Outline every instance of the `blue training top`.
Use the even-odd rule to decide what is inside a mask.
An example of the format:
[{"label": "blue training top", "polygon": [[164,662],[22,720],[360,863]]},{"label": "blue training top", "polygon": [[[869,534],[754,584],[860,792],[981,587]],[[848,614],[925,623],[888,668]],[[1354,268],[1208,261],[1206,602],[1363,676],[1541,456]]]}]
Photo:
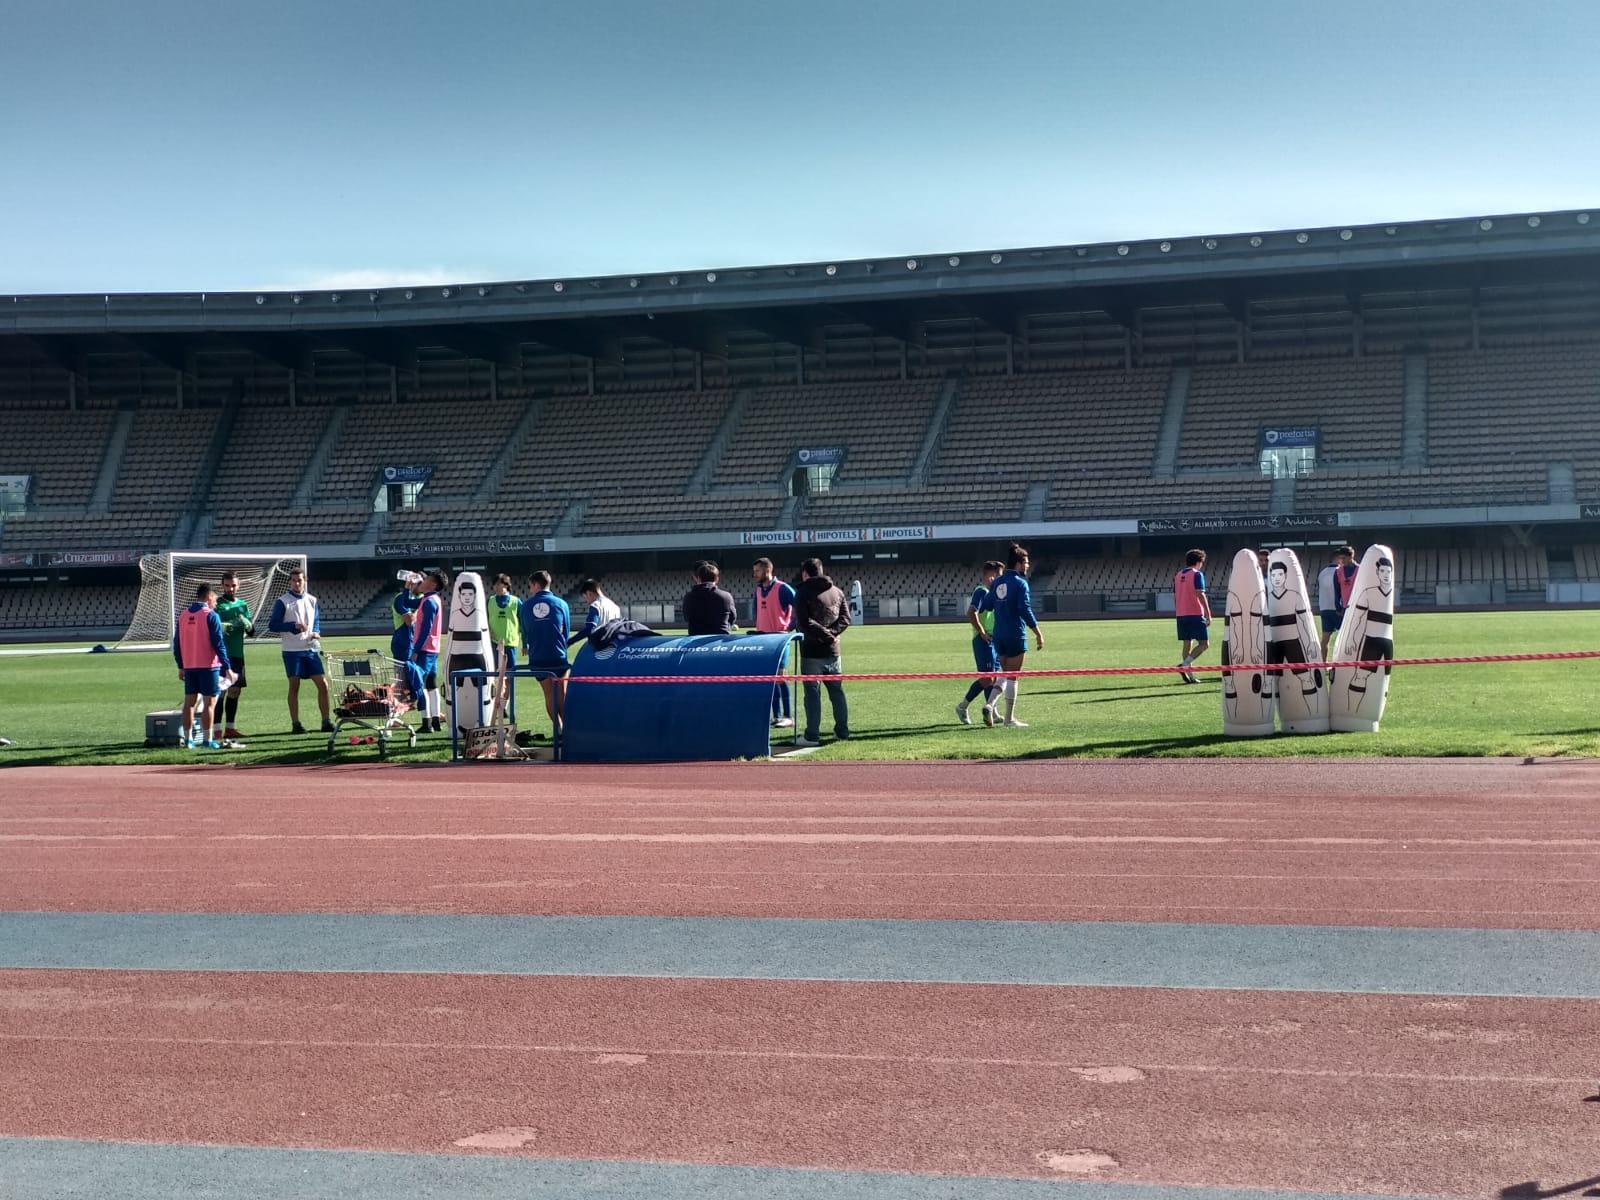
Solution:
[{"label": "blue training top", "polygon": [[523,643],[530,664],[534,666],[547,666],[566,662],[571,620],[569,607],[563,599],[551,591],[545,590],[522,600],[520,611],[520,624]]},{"label": "blue training top", "polygon": [[994,612],[993,636],[999,641],[1014,642],[1022,640],[1024,628],[1037,630],[1037,620],[1031,602],[1031,592],[1027,579],[1014,570],[1008,569],[997,580],[984,601],[985,610]]}]

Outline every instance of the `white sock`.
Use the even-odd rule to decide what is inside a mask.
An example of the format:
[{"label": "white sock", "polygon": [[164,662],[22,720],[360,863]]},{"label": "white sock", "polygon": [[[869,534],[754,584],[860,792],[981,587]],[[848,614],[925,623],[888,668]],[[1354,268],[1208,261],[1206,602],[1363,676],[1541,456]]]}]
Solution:
[{"label": "white sock", "polygon": [[1005,720],[1009,721],[1013,719],[1017,700],[1018,688],[1018,681],[1014,679],[1007,679],[1003,685],[1003,692],[1005,701],[1004,716]]},{"label": "white sock", "polygon": [[425,715],[438,718],[441,714],[441,697],[438,688],[427,689]]},{"label": "white sock", "polygon": [[992,708],[998,704],[1001,698],[1003,685],[997,684],[989,689],[985,696],[985,706]]},{"label": "white sock", "polygon": [[1185,656],[1182,660],[1182,665],[1186,668],[1192,665],[1192,656]]}]

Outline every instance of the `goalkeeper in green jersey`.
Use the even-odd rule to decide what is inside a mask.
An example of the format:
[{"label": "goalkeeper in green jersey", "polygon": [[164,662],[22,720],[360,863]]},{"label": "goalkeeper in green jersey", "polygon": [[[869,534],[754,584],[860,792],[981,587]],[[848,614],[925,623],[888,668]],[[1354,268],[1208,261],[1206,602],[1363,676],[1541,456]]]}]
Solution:
[{"label": "goalkeeper in green jersey", "polygon": [[242,689],[247,685],[244,656],[244,639],[256,632],[247,601],[238,594],[238,582],[235,573],[230,570],[221,576],[221,594],[216,603],[215,610],[222,624],[228,656],[237,674],[237,680],[227,692],[223,702],[224,740],[242,740],[243,736],[236,726],[237,711]]}]

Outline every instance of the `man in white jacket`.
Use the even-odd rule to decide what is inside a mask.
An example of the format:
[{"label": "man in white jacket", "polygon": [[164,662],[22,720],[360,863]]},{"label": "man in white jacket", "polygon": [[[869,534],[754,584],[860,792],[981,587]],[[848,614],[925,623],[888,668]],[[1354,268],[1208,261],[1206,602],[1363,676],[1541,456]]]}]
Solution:
[{"label": "man in white jacket", "polygon": [[317,690],[322,732],[332,732],[329,692],[323,668],[320,641],[320,602],[307,591],[304,572],[295,568],[289,576],[289,590],[276,600],[268,627],[271,632],[279,634],[285,671],[288,679],[288,707],[294,734],[307,732],[299,719],[299,690],[302,679],[310,679]]}]

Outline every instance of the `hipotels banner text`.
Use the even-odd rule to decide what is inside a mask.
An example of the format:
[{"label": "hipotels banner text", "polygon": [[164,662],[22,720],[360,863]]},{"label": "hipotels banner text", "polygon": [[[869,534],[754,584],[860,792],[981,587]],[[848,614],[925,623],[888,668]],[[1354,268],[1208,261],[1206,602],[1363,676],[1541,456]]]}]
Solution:
[{"label": "hipotels banner text", "polygon": [[829,544],[875,541],[896,541],[925,540],[932,537],[934,527],[926,525],[903,525],[880,527],[855,527],[835,529],[746,531],[740,535],[741,544],[754,546],[765,545]]}]

